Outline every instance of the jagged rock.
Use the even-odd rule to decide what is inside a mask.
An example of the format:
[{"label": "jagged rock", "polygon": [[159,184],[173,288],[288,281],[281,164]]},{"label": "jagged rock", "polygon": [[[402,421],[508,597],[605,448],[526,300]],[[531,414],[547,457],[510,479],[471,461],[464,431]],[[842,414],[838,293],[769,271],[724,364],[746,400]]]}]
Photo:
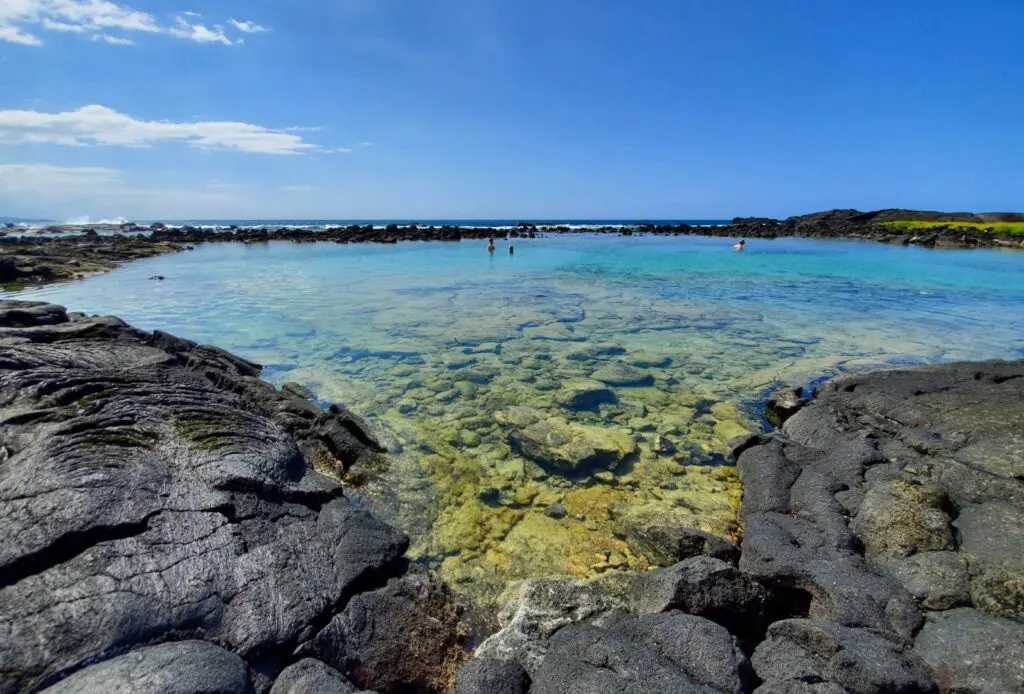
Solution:
[{"label": "jagged rock", "polygon": [[1024,624],[1005,619],[988,616],[968,607],[929,614],[925,625],[916,638],[915,649],[931,667],[943,692],[961,692],[973,694],[999,694],[1024,691]]},{"label": "jagged rock", "polygon": [[292,382],[282,384],[281,390],[303,400],[311,401],[315,399],[315,395],[307,388],[300,384]]},{"label": "jagged rock", "polygon": [[723,538],[692,527],[685,515],[671,512],[661,513],[641,510],[624,516],[620,520],[621,533],[633,553],[647,557],[651,563],[662,566],[670,566],[689,557],[708,556],[734,562],[739,554],[735,545]]},{"label": "jagged rock", "polygon": [[97,692],[112,694],[193,694],[200,691],[209,694],[253,694],[253,688],[245,661],[237,655],[213,644],[201,641],[183,641],[142,648],[80,670],[45,690],[49,694],[93,694]]},{"label": "jagged rock", "polygon": [[947,501],[944,489],[936,484],[901,478],[894,480],[885,480],[867,485],[861,505],[851,527],[864,544],[867,556],[907,556],[920,552],[935,552],[953,548],[953,536],[949,518],[943,509]]},{"label": "jagged rock", "polygon": [[427,694],[441,694],[448,691],[452,678],[465,657],[464,640],[468,634],[459,619],[461,612],[445,586],[434,578],[421,575],[409,575],[388,582],[386,587],[357,595],[315,638],[310,650],[312,654],[343,673],[358,686],[385,694],[404,694],[408,692]]},{"label": "jagged rock", "polygon": [[765,414],[768,420],[776,427],[780,426],[803,407],[808,401],[802,395],[802,387],[786,386],[774,392],[768,399],[765,406]]},{"label": "jagged rock", "polygon": [[489,658],[518,662],[532,678],[548,648],[548,640],[560,629],[571,624],[595,619],[623,606],[621,601],[597,584],[570,578],[545,578],[525,581],[517,597],[505,604],[499,612],[498,619],[502,629],[485,640],[476,651],[477,658]]},{"label": "jagged rock", "polygon": [[973,567],[978,566],[1007,569],[1024,569],[1024,506],[1003,502],[990,502],[988,503],[971,505],[961,510],[954,524],[959,534],[962,552],[969,558]]},{"label": "jagged rock", "polygon": [[711,687],[715,690],[729,694],[740,694],[748,690],[754,679],[754,673],[749,661],[737,645],[736,640],[725,628],[707,619],[675,612],[660,614],[646,615],[614,626],[622,632],[655,647],[684,671],[695,683]]},{"label": "jagged rock", "polygon": [[269,694],[357,694],[359,690],[340,673],[322,662],[312,658],[305,658],[283,670],[274,682]]},{"label": "jagged rock", "polygon": [[610,362],[597,369],[592,375],[593,379],[613,386],[628,387],[648,386],[654,384],[654,377],[648,371],[619,362]]},{"label": "jagged rock", "polygon": [[574,624],[559,631],[551,640],[549,649],[538,667],[531,691],[535,694],[604,694],[666,692],[686,694],[743,693],[752,679],[748,662],[725,629],[707,620],[677,613],[646,616],[639,620],[615,619],[605,628],[583,624]]},{"label": "jagged rock", "polygon": [[[0,691],[32,689],[56,674],[140,645],[171,638],[203,637],[252,661],[281,661],[330,619],[346,598],[402,571],[407,538],[343,497],[341,485],[312,471],[315,466],[336,470],[378,454],[379,447],[356,419],[344,410],[320,411],[258,380],[259,367],[223,351],[163,334],[138,331],[117,320],[72,316],[64,323],[51,308],[27,315],[44,316],[42,324],[0,329],[0,442],[8,457],[0,468],[0,520],[5,530],[0,547]],[[8,303],[4,308],[10,326],[11,312],[20,310]]]},{"label": "jagged rock", "polygon": [[948,551],[936,551],[934,552],[923,552],[906,557],[892,557],[876,560],[880,570],[897,579],[923,608],[930,610],[943,610],[968,603],[970,599],[969,590],[970,586],[966,560],[956,552]]},{"label": "jagged rock", "polygon": [[770,595],[764,587],[738,572],[734,565],[709,557],[694,557],[668,568],[642,574],[634,583],[632,602],[633,609],[641,614],[678,610],[708,619],[722,625],[735,634],[747,634],[764,629]]},{"label": "jagged rock", "polygon": [[529,677],[523,668],[515,662],[488,658],[473,658],[456,675],[453,694],[527,694],[530,686]]},{"label": "jagged rock", "polygon": [[27,302],[0,300],[0,326],[7,327],[22,327],[56,325],[69,322],[66,310],[63,306],[41,302]]},{"label": "jagged rock", "polygon": [[777,622],[769,628],[766,640],[758,646],[751,660],[759,678],[769,686],[794,681],[814,682],[818,681],[833,682],[851,694],[876,694],[880,692],[898,692],[908,694],[933,694],[937,689],[929,668],[911,649],[865,630],[840,627],[830,622],[796,619]]},{"label": "jagged rock", "polygon": [[975,607],[987,614],[1011,618],[1024,623],[1024,570],[1002,570],[997,568],[982,571],[970,580],[970,597]]}]

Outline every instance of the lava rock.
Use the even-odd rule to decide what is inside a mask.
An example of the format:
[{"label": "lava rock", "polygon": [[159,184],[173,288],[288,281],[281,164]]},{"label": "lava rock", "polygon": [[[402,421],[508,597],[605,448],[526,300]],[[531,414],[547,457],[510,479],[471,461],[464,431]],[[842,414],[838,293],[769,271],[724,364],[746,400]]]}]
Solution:
[{"label": "lava rock", "polygon": [[632,606],[638,613],[651,613],[678,610],[708,619],[724,626],[734,633],[748,634],[763,629],[770,596],[768,590],[748,577],[739,573],[733,565],[711,557],[694,557],[671,567],[646,573],[637,578],[633,586]]},{"label": "lava rock", "polygon": [[768,399],[765,406],[765,415],[772,425],[779,427],[787,420],[799,411],[808,401],[802,394],[802,388],[790,386],[786,386],[774,392]]},{"label": "lava rock", "polygon": [[457,673],[452,694],[527,694],[530,686],[529,676],[516,662],[487,658],[473,658]]},{"label": "lava rock", "polygon": [[113,694],[159,693],[164,694],[193,694],[197,692],[212,694],[254,694],[253,688],[245,661],[237,655],[210,643],[199,641],[183,641],[141,648],[115,658],[92,665],[71,675],[45,690],[49,694],[93,694],[98,691]]},{"label": "lava rock", "polygon": [[388,582],[387,587],[357,595],[315,638],[310,653],[343,673],[358,686],[385,694],[404,694],[408,692],[439,694],[448,691],[452,678],[466,656],[464,642],[468,634],[460,620],[461,610],[443,584],[428,576],[412,574]]},{"label": "lava rock", "polygon": [[932,668],[943,692],[975,692],[982,694],[1024,691],[1024,624],[1006,619],[989,616],[971,608],[959,608],[943,612],[930,613],[924,626],[916,638],[915,649]]},{"label": "lava rock", "polygon": [[622,535],[633,553],[644,556],[655,565],[670,566],[690,557],[707,556],[734,562],[738,555],[737,547],[724,538],[711,534],[688,525],[688,517],[677,513],[636,512],[624,516],[620,519]]},{"label": "lava rock", "polygon": [[796,619],[777,622],[769,628],[766,640],[758,646],[751,660],[759,678],[767,684],[791,682],[833,682],[851,694],[876,694],[880,692],[903,692],[909,694],[933,694],[938,690],[929,668],[919,656],[899,643],[865,630],[845,628],[826,621]]}]

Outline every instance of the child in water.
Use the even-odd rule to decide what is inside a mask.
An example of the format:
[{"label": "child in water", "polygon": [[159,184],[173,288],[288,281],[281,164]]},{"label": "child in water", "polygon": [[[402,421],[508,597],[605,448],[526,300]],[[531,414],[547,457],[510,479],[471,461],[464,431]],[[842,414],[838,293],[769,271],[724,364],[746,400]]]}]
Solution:
[{"label": "child in water", "polygon": [[487,251],[492,254],[495,250],[495,243],[493,238],[492,238],[488,240]]},{"label": "child in water", "polygon": [[508,251],[510,255],[514,254],[514,246],[510,244],[508,248]]},{"label": "child in water", "polygon": [[742,251],[744,249],[745,245],[745,240],[739,240],[734,246],[734,250],[738,251]]}]

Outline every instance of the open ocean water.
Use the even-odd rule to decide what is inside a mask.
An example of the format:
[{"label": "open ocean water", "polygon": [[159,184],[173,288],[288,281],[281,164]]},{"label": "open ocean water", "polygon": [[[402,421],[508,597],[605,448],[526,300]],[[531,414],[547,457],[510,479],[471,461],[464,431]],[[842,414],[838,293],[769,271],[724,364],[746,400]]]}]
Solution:
[{"label": "open ocean water", "polygon": [[778,383],[804,384],[841,371],[947,360],[1024,357],[1024,253],[995,250],[932,250],[856,242],[789,239],[750,242],[742,254],[731,251],[731,241],[704,237],[619,237],[587,234],[516,240],[514,256],[503,241],[491,256],[481,242],[376,244],[209,244],[178,254],[134,262],[110,274],[19,293],[17,298],[58,302],[75,311],[117,315],[133,324],[220,346],[267,366],[263,376],[274,383],[301,382],[325,402],[340,402],[366,418],[393,453],[384,472],[359,471],[349,487],[412,534],[412,556],[439,569],[456,588],[488,604],[509,581],[550,573],[590,577],[615,569],[644,570],[658,561],[641,540],[645,525],[674,523],[735,537],[739,484],[725,457],[728,439],[761,426],[755,405]]}]

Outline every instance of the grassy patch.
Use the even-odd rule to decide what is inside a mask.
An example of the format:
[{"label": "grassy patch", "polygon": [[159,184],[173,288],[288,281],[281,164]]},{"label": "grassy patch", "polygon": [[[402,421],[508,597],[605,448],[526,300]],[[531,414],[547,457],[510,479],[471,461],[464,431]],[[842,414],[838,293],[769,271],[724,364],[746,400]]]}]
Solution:
[{"label": "grassy patch", "polygon": [[905,221],[889,221],[881,224],[886,227],[909,231],[925,231],[940,228],[947,228],[955,230],[965,230],[986,231],[994,234],[1005,235],[1024,236],[1024,222],[995,222],[991,223],[979,222]]}]

